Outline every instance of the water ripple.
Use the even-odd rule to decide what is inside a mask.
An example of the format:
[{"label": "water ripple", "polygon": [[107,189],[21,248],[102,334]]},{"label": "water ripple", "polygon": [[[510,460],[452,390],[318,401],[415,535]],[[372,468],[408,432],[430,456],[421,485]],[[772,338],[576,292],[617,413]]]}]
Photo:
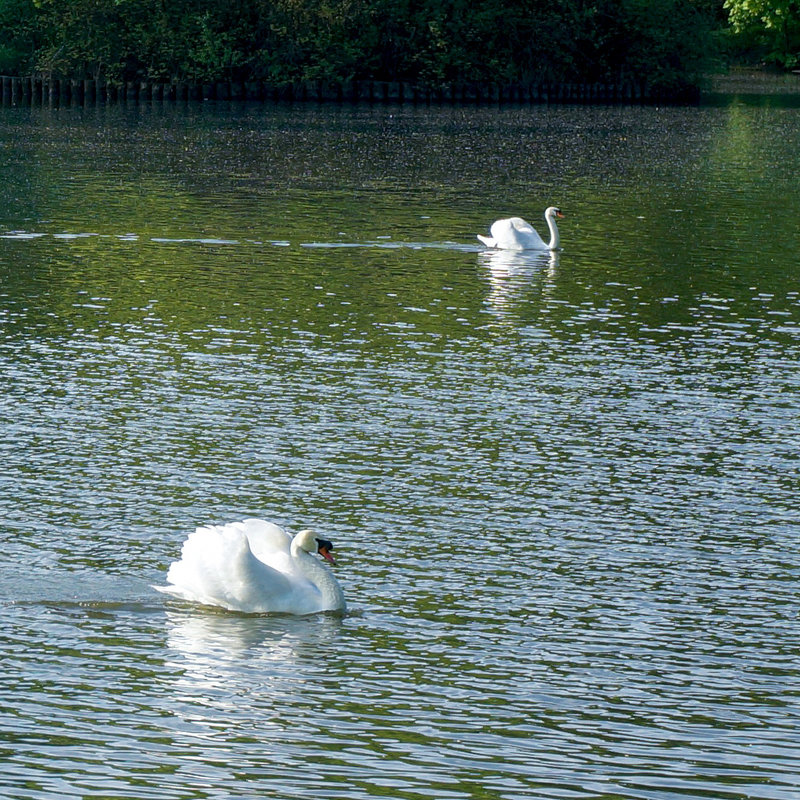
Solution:
[{"label": "water ripple", "polygon": [[[272,109],[270,119],[204,108],[174,119],[167,110],[125,110],[111,123],[56,112],[46,125],[5,129],[14,153],[5,190],[25,207],[7,222],[0,265],[0,361],[3,366],[0,619],[5,690],[0,726],[0,794],[12,800],[99,796],[187,800],[207,797],[528,799],[578,798],[792,800],[798,796],[798,652],[797,372],[799,307],[791,237],[800,201],[790,167],[800,151],[795,118],[738,109],[405,109]],[[296,528],[314,524],[334,541],[350,612],[344,619],[235,615],[164,600],[152,590],[194,526],[256,515]],[[571,195],[564,251],[557,256],[485,252],[472,238],[497,210],[561,192]],[[786,201],[761,249],[743,246],[766,185],[779,187]],[[546,171],[536,169],[536,152],[551,154]],[[692,230],[681,212],[693,196]],[[766,136],[767,116],[783,136]]]}]

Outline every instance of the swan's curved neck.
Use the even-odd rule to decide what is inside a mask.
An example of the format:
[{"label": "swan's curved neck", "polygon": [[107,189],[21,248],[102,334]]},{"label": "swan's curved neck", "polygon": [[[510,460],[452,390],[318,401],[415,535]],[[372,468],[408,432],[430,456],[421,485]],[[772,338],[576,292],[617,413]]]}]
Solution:
[{"label": "swan's curved neck", "polygon": [[337,610],[345,608],[345,601],[343,591],[330,570],[319,560],[309,553],[292,543],[292,554],[296,560],[304,576],[315,585],[322,595],[324,608],[328,610]]},{"label": "swan's curved neck", "polygon": [[548,250],[558,250],[560,243],[559,233],[555,217],[553,216],[547,216],[547,222],[550,233],[550,242],[548,246]]}]

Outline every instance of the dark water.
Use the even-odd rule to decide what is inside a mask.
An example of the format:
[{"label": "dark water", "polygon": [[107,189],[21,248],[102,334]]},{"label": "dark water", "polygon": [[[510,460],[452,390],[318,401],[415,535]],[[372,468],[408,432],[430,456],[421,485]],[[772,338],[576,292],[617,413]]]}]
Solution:
[{"label": "dark water", "polygon": [[[800,370],[800,124],[796,109],[735,103],[703,108],[358,109],[329,107],[52,110],[1,110],[0,411],[0,649],[4,675],[0,730],[0,794],[5,798],[419,798],[492,800],[530,798],[748,798],[792,800],[800,795],[798,463]],[[152,590],[194,526],[261,515],[297,529],[311,524],[334,540],[351,613],[343,619],[239,616],[172,603]],[[566,212],[558,258],[486,253],[475,239],[498,215],[523,214],[543,232],[542,210],[554,203]]]}]

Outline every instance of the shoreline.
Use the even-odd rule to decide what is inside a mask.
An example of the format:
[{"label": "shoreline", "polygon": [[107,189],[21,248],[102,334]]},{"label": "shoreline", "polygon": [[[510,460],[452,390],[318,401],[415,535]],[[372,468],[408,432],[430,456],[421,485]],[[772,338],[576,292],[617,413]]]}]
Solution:
[{"label": "shoreline", "polygon": [[583,104],[648,104],[659,103],[696,104],[700,98],[699,90],[668,93],[648,89],[641,82],[611,83],[539,83],[507,85],[468,83],[431,87],[402,82],[352,81],[344,83],[310,82],[279,87],[257,82],[173,83],[130,82],[108,83],[103,81],[34,77],[1,76],[0,106],[68,105],[87,106],[108,103],[194,102],[212,101],[291,102],[445,105],[570,103]]},{"label": "shoreline", "polygon": [[727,95],[743,94],[772,96],[789,95],[800,95],[800,71],[785,73],[779,73],[756,67],[735,67],[723,74],[718,74],[707,76],[708,93]]},{"label": "shoreline", "polygon": [[0,76],[0,107],[47,106],[89,106],[107,104],[190,103],[209,101],[266,103],[287,102],[358,104],[467,105],[580,104],[593,105],[651,105],[656,104],[697,105],[713,97],[743,95],[800,97],[800,72],[781,74],[755,68],[735,68],[727,73],[706,76],[703,87],[676,92],[648,90],[643,82],[607,83],[568,83],[494,84],[468,83],[431,87],[402,82],[352,81],[346,83],[310,82],[280,87],[261,82],[167,83],[135,82],[119,83],[89,80],[31,77]]}]

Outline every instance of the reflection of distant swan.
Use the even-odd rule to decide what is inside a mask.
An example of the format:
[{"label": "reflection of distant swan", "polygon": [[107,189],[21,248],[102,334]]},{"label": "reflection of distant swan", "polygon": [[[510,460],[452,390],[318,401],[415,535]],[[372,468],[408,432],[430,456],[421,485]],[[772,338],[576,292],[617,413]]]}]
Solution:
[{"label": "reflection of distant swan", "polygon": [[309,530],[302,531],[293,538],[276,524],[256,519],[250,519],[226,525],[200,527],[184,541],[181,559],[170,566],[167,576],[168,585],[156,589],[189,601],[249,613],[285,613],[302,615],[328,611],[345,611],[345,602],[343,592],[332,572],[312,554],[318,553],[332,563],[331,543],[317,537]]},{"label": "reflection of distant swan", "polygon": [[488,250],[479,254],[479,261],[487,265],[491,290],[487,298],[487,304],[503,317],[509,311],[516,296],[524,292],[534,278],[538,279],[547,278],[545,285],[556,276],[560,256],[554,251],[524,251]]},{"label": "reflection of distant swan", "polygon": [[506,275],[520,275],[539,270],[543,266],[553,267],[558,265],[559,256],[557,251],[525,251],[503,250],[490,250],[481,253],[481,260],[487,263],[492,273],[499,276]]},{"label": "reflection of distant swan", "polygon": [[544,215],[547,222],[550,234],[550,242],[546,244],[535,229],[522,218],[514,217],[495,221],[490,228],[491,237],[479,235],[476,237],[488,247],[501,249],[516,250],[549,250],[553,251],[559,249],[559,233],[556,222],[556,217],[563,218],[562,212],[556,207],[548,207]]}]

